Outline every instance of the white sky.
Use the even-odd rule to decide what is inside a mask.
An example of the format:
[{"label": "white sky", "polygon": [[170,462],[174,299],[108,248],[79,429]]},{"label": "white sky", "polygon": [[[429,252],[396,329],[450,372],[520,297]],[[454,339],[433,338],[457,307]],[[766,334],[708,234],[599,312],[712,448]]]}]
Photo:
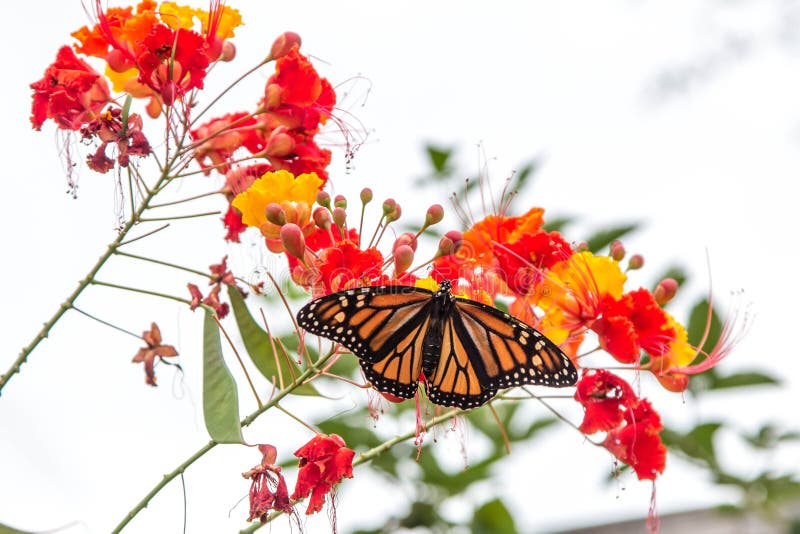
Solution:
[{"label": "white sky", "polygon": [[[348,174],[339,156],[330,170],[337,191],[354,196],[366,185],[380,198],[395,196],[409,217],[446,198],[427,198],[420,205],[409,184],[426,170],[421,145],[427,140],[460,146],[460,167],[475,176],[482,152],[490,159],[490,174],[498,183],[533,155],[545,155],[545,165],[518,206],[541,205],[552,215],[575,215],[589,228],[608,223],[642,221],[646,228],[627,241],[628,249],[645,254],[648,269],[632,282],[647,285],[668,265],[678,261],[694,275],[680,302],[685,305],[707,291],[705,255],[709,250],[715,293],[725,303],[729,292],[741,288],[758,316],[747,338],[723,365],[723,371],[760,368],[785,379],[785,388],[709,397],[702,403],[661,392],[645,379],[641,385],[668,422],[685,428],[702,418],[723,417],[742,429],[754,429],[770,418],[795,426],[799,364],[794,343],[797,259],[792,240],[797,229],[795,180],[800,162],[797,2],[647,2],[622,0],[601,5],[574,2],[546,3],[424,2],[276,3],[238,2],[247,25],[235,37],[240,57],[211,74],[209,95],[259,60],[277,34],[289,28],[303,35],[305,52],[319,58],[318,67],[335,84],[360,76],[343,103],[371,132]],[[78,315],[67,314],[0,396],[0,521],[35,531],[78,521],[65,532],[107,532],[159,479],[207,441],[201,415],[200,316],[172,303],[97,287],[85,291],[78,306],[137,333],[157,321],[167,342],[177,345],[186,375],[182,384],[165,365],[158,368],[161,388],[146,388],[141,368],[128,363],[141,343]],[[78,201],[68,197],[53,124],[38,134],[29,129],[29,83],[39,78],[69,34],[87,21],[78,1],[15,3],[2,39],[8,65],[2,89],[6,191],[0,211],[6,287],[0,367],[5,370],[114,237],[116,198],[112,177],[82,172]],[[472,497],[480,504],[498,492],[510,501],[523,530],[563,528],[647,514],[650,486],[625,477],[609,489],[600,483],[611,466],[610,456],[565,428],[514,452],[499,479]],[[256,451],[224,446],[187,471],[189,532],[231,531],[245,525],[246,501],[229,513],[248,488],[237,475],[259,461]],[[136,250],[202,270],[228,253],[237,269],[249,269],[258,254],[252,247],[226,248],[215,217],[174,226],[155,241]],[[712,487],[701,473],[672,460],[657,489],[662,513],[721,502],[733,495]],[[368,469],[360,468],[340,493],[338,516],[344,532],[403,510],[375,502]],[[101,274],[100,279],[183,295],[188,276],[117,258]],[[182,527],[181,485],[173,482],[125,532],[176,531]],[[272,442],[286,454],[309,436],[284,418],[269,415],[245,433],[252,442]],[[218,113],[251,108],[268,72],[257,75],[227,99]],[[657,81],[677,72],[689,73],[685,90],[659,92]],[[461,443],[454,436],[436,444],[458,469]],[[786,448],[774,461],[788,470],[800,460],[797,449]],[[182,185],[181,196],[210,190],[208,178]],[[744,453],[726,438],[720,451],[730,461]],[[328,519],[321,515],[308,528],[324,530]],[[758,472],[762,463],[741,465],[742,473]],[[287,522],[278,520],[271,532],[287,531]],[[243,390],[243,414],[254,408]],[[566,236],[577,241],[587,236],[576,229]],[[203,209],[220,209],[221,203],[210,200]]]}]

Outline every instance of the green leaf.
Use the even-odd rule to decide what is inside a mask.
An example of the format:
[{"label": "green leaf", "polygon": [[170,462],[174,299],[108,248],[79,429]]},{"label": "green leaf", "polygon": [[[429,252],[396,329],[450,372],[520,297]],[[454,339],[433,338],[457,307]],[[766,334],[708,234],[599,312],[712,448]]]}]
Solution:
[{"label": "green leaf", "polygon": [[211,312],[206,311],[204,325],[203,405],[205,424],[211,438],[218,443],[243,443],[239,421],[238,393],[235,381],[223,359],[220,340],[219,328]]},{"label": "green leaf", "polygon": [[780,385],[780,380],[776,378],[761,372],[741,372],[725,376],[713,375],[708,388],[709,390],[718,389],[722,389],[738,387],[744,387],[764,385]]},{"label": "green leaf", "polygon": [[0,534],[33,534],[29,531],[24,531],[12,528],[6,525],[2,524],[0,524]]},{"label": "green leaf", "polygon": [[428,143],[425,148],[434,173],[442,177],[449,175],[452,171],[452,167],[448,163],[454,151],[452,148],[438,147]]},{"label": "green leaf", "polygon": [[573,219],[569,217],[555,217],[548,220],[543,224],[541,228],[546,231],[557,231],[561,232],[565,226],[573,222]]},{"label": "green leaf", "polygon": [[[284,385],[291,383],[294,377],[300,373],[299,368],[292,357],[284,351],[275,339],[275,352],[270,337],[259,325],[251,315],[240,292],[236,287],[231,285],[228,289],[228,294],[235,319],[246,350],[251,360],[262,375],[270,381],[275,379],[275,383],[279,385],[278,378],[278,368],[284,381]],[[292,394],[303,395],[320,395],[312,384],[305,384],[293,390]],[[299,344],[296,340],[297,336],[291,335],[295,340],[294,345],[286,347],[290,350],[296,349]]]},{"label": "green leaf", "polygon": [[497,498],[484,504],[474,512],[471,528],[472,534],[516,534],[518,531],[512,516],[503,502]]},{"label": "green leaf", "polygon": [[613,241],[622,237],[630,233],[638,228],[638,224],[632,224],[622,225],[605,230],[599,231],[586,240],[588,248],[591,252],[596,253],[608,245]]}]

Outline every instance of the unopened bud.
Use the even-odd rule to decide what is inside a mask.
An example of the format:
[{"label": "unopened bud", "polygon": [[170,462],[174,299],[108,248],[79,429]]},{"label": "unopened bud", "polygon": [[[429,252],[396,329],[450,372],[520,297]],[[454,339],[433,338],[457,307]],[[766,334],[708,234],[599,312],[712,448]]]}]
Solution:
[{"label": "unopened bud", "polygon": [[286,31],[277,37],[273,43],[271,48],[270,55],[270,59],[278,59],[288,54],[294,46],[301,46],[301,38],[296,32]]},{"label": "unopened bud", "polygon": [[372,201],[373,197],[373,193],[371,189],[369,188],[363,188],[360,194],[361,203],[365,205]]},{"label": "unopened bud", "polygon": [[384,216],[390,215],[395,209],[397,205],[396,201],[391,198],[384,200],[382,207],[383,212]]},{"label": "unopened bud", "polygon": [[415,234],[409,232],[405,232],[400,235],[395,241],[392,248],[393,251],[399,247],[405,245],[410,246],[414,252],[417,248],[417,240]]},{"label": "unopened bud", "polygon": [[425,223],[425,227],[437,224],[443,219],[444,215],[444,211],[443,207],[439,204],[435,204],[428,208],[426,215]]},{"label": "unopened bud", "polygon": [[264,154],[268,157],[284,158],[294,153],[295,146],[295,139],[288,133],[288,129],[283,125],[277,127],[272,131],[265,147]]},{"label": "unopened bud", "polygon": [[677,281],[671,278],[666,278],[660,282],[659,282],[653,293],[653,295],[657,303],[662,306],[669,302],[676,294],[679,287]]},{"label": "unopened bud", "polygon": [[281,104],[282,100],[283,93],[283,89],[280,85],[272,83],[274,84],[268,84],[265,88],[265,92],[264,107],[268,110],[276,108]]},{"label": "unopened bud", "polygon": [[618,262],[624,258],[625,254],[625,249],[621,241],[615,239],[610,245],[610,255],[612,259]]},{"label": "unopened bud", "polygon": [[229,40],[225,40],[222,45],[220,60],[224,62],[228,62],[233,60],[236,55],[236,48],[234,44]]},{"label": "unopened bud", "polygon": [[588,251],[589,249],[588,243],[585,241],[580,241],[575,244],[573,248],[575,252],[577,252]]},{"label": "unopened bud", "polygon": [[385,217],[387,222],[392,222],[398,220],[401,216],[402,212],[401,207],[399,204],[395,204],[394,210],[389,214]]},{"label": "unopened bud", "polygon": [[397,274],[405,272],[410,267],[413,262],[414,256],[414,250],[408,245],[402,245],[393,250],[393,257],[395,265],[395,273]]},{"label": "unopened bud", "polygon": [[334,203],[333,203],[335,207],[339,207],[345,209],[346,209],[347,205],[347,201],[345,197],[342,195],[337,195],[334,199]]},{"label": "unopened bud", "polygon": [[644,257],[640,254],[634,254],[629,258],[628,265],[628,270],[636,270],[641,268],[644,264]]},{"label": "unopened bud", "polygon": [[316,226],[322,229],[326,230],[330,229],[332,220],[330,211],[326,208],[322,207],[317,207],[313,213],[313,218]]},{"label": "unopened bud", "polygon": [[177,88],[175,82],[171,80],[168,80],[162,85],[160,93],[163,103],[167,106],[171,106],[174,102],[176,98],[177,94]]},{"label": "unopened bud", "polygon": [[327,192],[323,191],[319,191],[316,196],[316,201],[319,205],[324,207],[330,209],[331,206],[330,201],[330,196]]},{"label": "unopened bud", "polygon": [[463,243],[463,234],[458,231],[449,231],[440,240],[437,252],[436,257],[452,255],[456,253]]},{"label": "unopened bud", "polygon": [[334,223],[341,228],[344,228],[346,221],[346,211],[340,207],[335,207],[332,213]]},{"label": "unopened bud", "polygon": [[295,224],[290,223],[282,226],[280,232],[280,236],[281,242],[286,251],[299,259],[303,260],[305,249],[305,241],[301,228]]},{"label": "unopened bud", "polygon": [[280,226],[285,225],[287,221],[286,214],[283,208],[280,204],[276,203],[270,203],[266,206],[265,213],[266,219],[273,224]]}]

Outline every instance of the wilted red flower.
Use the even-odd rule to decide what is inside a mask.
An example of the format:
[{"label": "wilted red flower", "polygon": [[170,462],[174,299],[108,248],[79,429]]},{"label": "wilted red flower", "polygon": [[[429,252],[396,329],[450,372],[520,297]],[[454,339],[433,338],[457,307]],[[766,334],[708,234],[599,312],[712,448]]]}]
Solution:
[{"label": "wilted red flower", "polygon": [[263,523],[266,519],[269,510],[276,510],[286,513],[291,513],[292,509],[285,480],[281,472],[281,467],[276,465],[277,451],[274,446],[265,444],[258,447],[263,456],[260,464],[241,475],[252,481],[249,493],[250,510],[248,522],[257,518]]},{"label": "wilted red flower", "polygon": [[142,130],[142,117],[137,114],[129,114],[127,124],[123,125],[121,120],[122,110],[118,108],[110,108],[81,129],[84,141],[96,137],[100,140],[101,144],[94,154],[88,156],[87,161],[90,168],[98,172],[104,173],[114,167],[114,161],[106,153],[106,149],[109,144],[115,145],[117,149],[117,161],[121,167],[127,167],[131,156],[148,156],[152,150]]},{"label": "wilted red flower", "polygon": [[297,483],[291,498],[296,500],[310,496],[308,507],[306,511],[307,515],[320,511],[324,504],[326,495],[332,491],[334,485],[341,481],[344,477],[352,478],[352,466],[354,451],[348,448],[342,438],[335,434],[328,435],[322,434],[317,435],[293,454],[300,459]]},{"label": "wilted red flower", "polygon": [[53,119],[60,129],[79,130],[83,124],[87,123],[96,117],[110,100],[109,88],[104,78],[84,61],[78,58],[70,47],[64,46],[58,50],[56,61],[47,68],[42,79],[29,85],[34,90],[31,120],[34,129],[39,130],[46,119]]},{"label": "wilted red flower", "polygon": [[608,434],[603,444],[616,458],[632,467],[640,480],[655,480],[658,474],[663,473],[666,460],[666,448],[661,439],[659,432],[663,427],[659,416],[646,399],[642,399],[634,406],[624,413],[625,425],[612,430]]},{"label": "wilted red flower", "polygon": [[227,254],[219,264],[210,265],[211,276],[209,282],[213,287],[207,296],[204,298],[199,288],[194,284],[187,284],[188,289],[192,297],[190,308],[192,310],[196,309],[201,303],[213,308],[219,318],[223,318],[229,313],[230,307],[228,303],[220,302],[219,295],[222,284],[235,286],[245,298],[247,294],[236,286],[236,282],[232,272],[227,269]]},{"label": "wilted red flower", "polygon": [[154,371],[154,365],[156,357],[160,358],[177,356],[179,352],[171,345],[163,345],[160,330],[155,322],[152,322],[150,331],[145,331],[142,335],[142,339],[147,343],[147,347],[140,348],[132,361],[135,363],[144,363],[147,385],[156,386],[156,379]]}]

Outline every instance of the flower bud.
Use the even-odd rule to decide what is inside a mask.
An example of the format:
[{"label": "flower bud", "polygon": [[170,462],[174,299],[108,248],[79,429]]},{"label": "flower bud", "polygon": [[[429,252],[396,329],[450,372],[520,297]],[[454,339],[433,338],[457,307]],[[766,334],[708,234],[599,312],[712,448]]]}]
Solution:
[{"label": "flower bud", "polygon": [[618,262],[624,258],[626,252],[622,242],[618,240],[614,240],[610,245],[610,255],[612,259]]},{"label": "flower bud", "polygon": [[341,228],[344,228],[346,221],[346,211],[340,207],[335,207],[332,213],[334,223]]},{"label": "flower bud", "polygon": [[305,249],[305,241],[301,228],[295,224],[290,223],[282,226],[280,232],[280,236],[281,242],[286,251],[299,259],[303,260]]},{"label": "flower bud", "polygon": [[339,207],[345,209],[346,209],[347,205],[347,201],[345,197],[342,195],[337,195],[334,199],[334,203],[333,203],[335,207]]},{"label": "flower bud", "polygon": [[675,295],[678,289],[678,285],[677,281],[671,278],[666,278],[660,282],[659,282],[653,293],[654,298],[658,304],[662,306],[669,302]]},{"label": "flower bud", "polygon": [[443,207],[439,204],[435,204],[428,208],[426,215],[425,223],[425,227],[437,224],[443,219],[444,215],[444,211]]},{"label": "flower bud", "polygon": [[629,258],[628,265],[628,270],[636,270],[641,268],[644,264],[644,257],[640,254],[634,254]]},{"label": "flower bud", "polygon": [[365,205],[372,201],[373,197],[373,193],[371,189],[369,188],[363,188],[360,194],[361,203]]},{"label": "flower bud", "polygon": [[395,203],[394,209],[391,213],[387,214],[386,219],[387,223],[393,222],[399,219],[402,213],[401,207],[400,205]]},{"label": "flower bud", "polygon": [[588,243],[585,241],[580,241],[575,244],[573,248],[575,252],[579,252],[588,251],[589,249]]},{"label": "flower bud", "polygon": [[324,207],[330,209],[331,206],[330,201],[330,196],[327,192],[323,191],[319,191],[316,196],[316,201],[319,205]]},{"label": "flower bud", "polygon": [[270,110],[276,108],[280,105],[282,101],[283,89],[280,85],[276,84],[268,84],[265,88],[264,106],[266,110]]},{"label": "flower bud", "polygon": [[384,216],[391,214],[394,210],[396,206],[396,202],[394,199],[390,198],[384,201],[382,207],[383,212]]},{"label": "flower bud", "polygon": [[273,224],[280,226],[285,225],[287,221],[286,214],[283,208],[280,204],[276,203],[270,203],[266,206],[265,213],[266,219]]},{"label": "flower bud", "polygon": [[395,241],[391,250],[395,251],[399,247],[405,245],[410,246],[414,252],[417,248],[417,240],[415,234],[409,232],[405,232],[400,235]]},{"label": "flower bud", "polygon": [[463,233],[457,230],[451,230],[446,233],[444,237],[449,238],[453,244],[454,248],[451,253],[457,252],[462,246],[464,242],[463,237]]},{"label": "flower bud", "polygon": [[299,47],[301,44],[301,38],[296,32],[286,31],[277,37],[271,46],[270,57],[272,59],[278,59],[288,54],[295,45]]},{"label": "flower bud", "polygon": [[414,256],[414,250],[408,245],[402,245],[393,250],[393,257],[395,265],[395,274],[399,274],[405,272],[410,267],[413,262]]},{"label": "flower bud", "polygon": [[313,213],[313,218],[316,226],[324,230],[330,229],[332,220],[330,211],[326,208],[322,207],[317,207]]},{"label": "flower bud", "polygon": [[222,45],[220,60],[224,62],[228,62],[233,60],[236,55],[236,48],[234,44],[229,40],[225,40]]},{"label": "flower bud", "polygon": [[168,80],[162,85],[160,93],[163,103],[167,106],[171,106],[174,102],[176,98],[177,94],[177,88],[175,82],[171,80]]},{"label": "flower bud", "polygon": [[288,129],[282,125],[274,129],[271,133],[263,153],[268,157],[284,158],[292,154],[295,148],[295,139],[288,133]]}]

